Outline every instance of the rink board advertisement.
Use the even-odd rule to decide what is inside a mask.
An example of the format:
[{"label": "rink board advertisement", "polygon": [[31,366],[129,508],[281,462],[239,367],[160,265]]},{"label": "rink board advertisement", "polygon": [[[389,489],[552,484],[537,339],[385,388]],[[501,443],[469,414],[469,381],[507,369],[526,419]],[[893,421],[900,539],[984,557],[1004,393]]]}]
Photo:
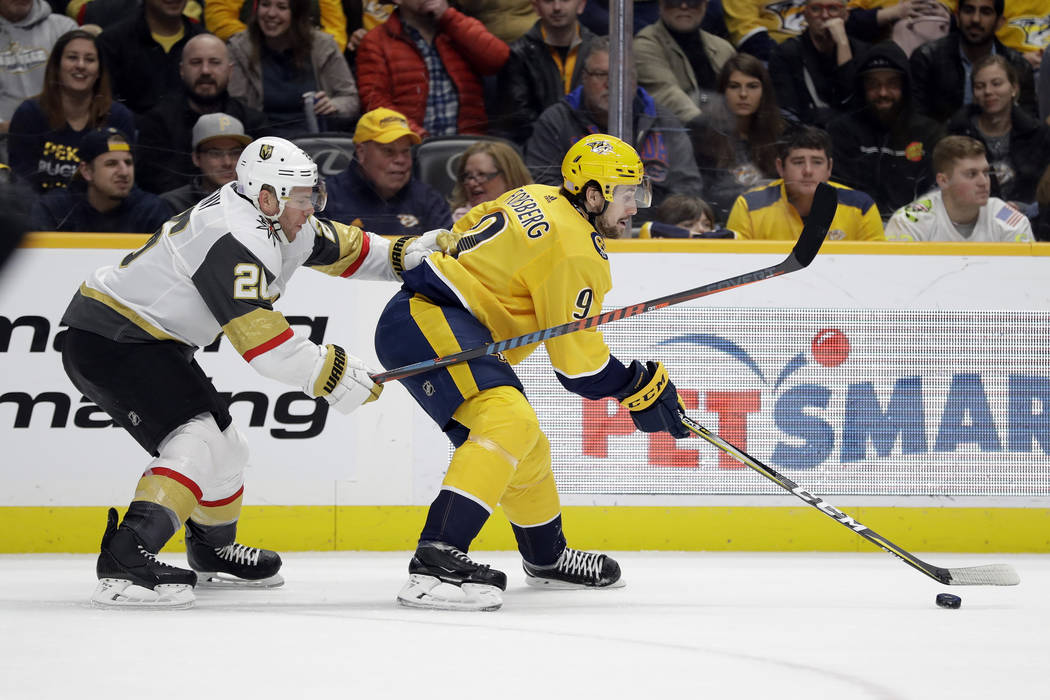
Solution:
[{"label": "rink board advertisement", "polygon": [[[1050,314],[1043,312],[934,312],[704,308],[695,306],[671,309],[608,329],[607,341],[625,357],[662,359],[691,416],[731,443],[819,493],[861,495],[1050,496],[1050,367],[1032,360],[1044,354],[1050,331]],[[676,441],[664,433],[641,435],[634,431],[628,412],[613,400],[586,402],[542,380],[549,375],[543,357],[532,357],[521,374],[529,378],[529,394],[551,440],[559,486],[565,493],[704,494],[781,493],[781,489],[698,438]]]},{"label": "rink board advertisement", "polygon": [[[936,255],[897,245],[867,247],[887,253],[860,255],[853,246],[828,244],[810,269],[604,326],[607,342],[620,359],[662,359],[694,420],[820,495],[912,505],[910,497],[958,498],[974,504],[1044,509],[1050,501],[1050,289],[1042,246],[960,248]],[[48,248],[40,237],[13,260],[0,280],[0,431],[4,446],[0,508],[126,505],[148,456],[103,413],[76,393],[61,368],[62,312],[78,285],[95,268],[119,260],[121,249]],[[198,353],[198,362],[231,399],[231,414],[252,448],[244,499],[248,506],[319,507],[416,507],[428,505],[439,487],[449,456],[449,444],[395,382],[379,400],[346,417],[290,388],[260,377],[223,341]],[[752,505],[770,502],[790,507],[781,489],[697,438],[682,440],[634,432],[628,413],[613,401],[588,402],[560,388],[541,348],[518,368],[552,446],[555,472],[565,504],[610,507]],[[631,304],[763,267],[781,260],[788,247],[704,245],[695,254],[644,252],[633,241],[610,244],[614,285],[605,308]],[[372,334],[379,312],[398,287],[391,283],[346,281],[301,269],[277,306],[313,341],[339,344],[375,365]]]}]

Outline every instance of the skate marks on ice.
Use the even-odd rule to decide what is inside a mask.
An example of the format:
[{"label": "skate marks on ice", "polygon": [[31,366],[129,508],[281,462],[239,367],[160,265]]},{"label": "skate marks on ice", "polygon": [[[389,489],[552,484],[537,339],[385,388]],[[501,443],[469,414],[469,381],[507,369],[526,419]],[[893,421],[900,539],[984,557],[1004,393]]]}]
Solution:
[{"label": "skate marks on ice", "polygon": [[[887,560],[883,554],[618,553],[627,587],[609,590],[542,590],[526,587],[519,559],[509,552],[477,553],[477,558],[509,574],[503,609],[492,614],[401,609],[393,600],[407,576],[408,553],[288,553],[283,571],[288,584],[276,590],[198,590],[196,608],[184,611],[109,611],[89,607],[95,557],[83,555],[2,555],[0,564],[0,697],[111,698],[114,664],[120,660],[121,684],[151,686],[159,698],[184,694],[183,679],[218,695],[288,698],[289,693],[342,698],[348,691],[381,693],[381,697],[414,697],[421,681],[450,678],[426,694],[448,698],[462,682],[506,698],[534,698],[542,687],[558,696],[653,697],[655,693],[716,693],[721,697],[910,699],[945,696],[982,697],[1041,686],[1050,665],[1050,603],[1042,593],[1050,584],[1050,555],[1006,556],[1025,579],[1020,587],[964,590],[961,610],[938,609],[933,598],[945,588]],[[938,555],[946,564],[964,566],[980,558],[975,555]],[[178,566],[180,554],[165,557]]]}]

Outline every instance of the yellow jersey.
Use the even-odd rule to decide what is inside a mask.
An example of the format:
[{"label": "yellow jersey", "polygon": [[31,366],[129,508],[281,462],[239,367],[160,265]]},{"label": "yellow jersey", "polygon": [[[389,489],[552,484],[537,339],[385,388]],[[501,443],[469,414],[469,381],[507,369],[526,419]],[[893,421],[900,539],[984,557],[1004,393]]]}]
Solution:
[{"label": "yellow jersey", "polygon": [[[730,213],[726,227],[742,239],[769,240],[797,240],[803,228],[803,221],[795,207],[789,203],[783,180],[779,179],[764,187],[749,191],[738,197]],[[830,181],[838,196],[838,207],[828,233],[827,240],[851,240],[884,241],[885,236],[881,219],[875,202],[865,193]]]},{"label": "yellow jersey", "polygon": [[[406,287],[439,305],[461,306],[491,331],[494,341],[502,340],[600,314],[604,297],[613,286],[604,239],[575,207],[552,186],[530,185],[509,191],[497,199],[475,207],[456,223],[453,230],[463,233],[458,257],[432,254],[419,269],[406,273]],[[614,358],[610,367],[610,351],[599,331],[588,328],[544,341],[552,364],[566,388],[588,396],[609,396],[625,382],[622,364]],[[522,361],[539,345],[534,344],[505,351],[505,359],[513,365]],[[618,386],[604,386],[615,381]]]}]

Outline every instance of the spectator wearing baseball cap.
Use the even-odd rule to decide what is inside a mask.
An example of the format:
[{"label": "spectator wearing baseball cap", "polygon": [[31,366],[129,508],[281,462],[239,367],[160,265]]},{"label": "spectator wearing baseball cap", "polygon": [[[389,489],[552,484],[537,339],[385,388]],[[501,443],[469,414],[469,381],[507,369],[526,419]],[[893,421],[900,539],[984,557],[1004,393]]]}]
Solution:
[{"label": "spectator wearing baseball cap", "polygon": [[373,232],[391,235],[412,235],[438,228],[451,228],[452,220],[448,204],[439,192],[412,176],[412,145],[420,143],[420,138],[411,128],[403,114],[387,108],[379,108],[362,115],[354,131],[355,157],[346,170],[334,177],[328,184],[328,201],[324,217],[352,224]]},{"label": "spectator wearing baseball cap", "polygon": [[160,196],[171,206],[173,211],[180,212],[190,208],[202,199],[220,187],[236,179],[236,166],[242,150],[252,139],[246,134],[242,122],[234,116],[223,113],[211,113],[200,116],[192,130],[192,162],[199,172],[190,183],[164,193]]},{"label": "spectator wearing baseball cap", "polygon": [[82,139],[78,153],[80,160],[76,173],[68,188],[52,190],[41,197],[34,205],[31,216],[32,225],[35,230],[50,231],[152,233],[173,213],[168,204],[155,195],[143,191],[134,185],[134,163],[128,140],[122,132],[112,127],[88,132]]}]

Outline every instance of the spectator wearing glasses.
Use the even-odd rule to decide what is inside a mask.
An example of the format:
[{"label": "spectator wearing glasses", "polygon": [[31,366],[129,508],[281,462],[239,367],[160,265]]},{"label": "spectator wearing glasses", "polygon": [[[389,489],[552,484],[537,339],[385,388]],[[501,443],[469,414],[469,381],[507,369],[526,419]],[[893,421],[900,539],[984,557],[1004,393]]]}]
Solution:
[{"label": "spectator wearing glasses", "polygon": [[439,192],[412,175],[412,146],[421,140],[401,113],[385,108],[379,108],[363,114],[354,131],[355,157],[346,170],[328,181],[328,199],[325,216],[334,220],[351,224],[375,233],[387,235],[417,235],[438,228],[452,228],[452,219],[448,204]]},{"label": "spectator wearing glasses", "polygon": [[[782,0],[778,2],[769,2],[754,0],[723,0],[723,7],[729,38],[739,52],[748,53],[764,61],[768,61],[773,47],[790,38],[800,36],[806,28],[804,10],[807,0]],[[874,41],[885,26],[911,13],[912,9],[921,0],[876,0],[872,2],[853,2],[846,18],[846,30],[851,35],[867,41]],[[873,8],[867,5],[880,5]]]},{"label": "spectator wearing glasses", "polygon": [[790,121],[825,127],[835,115],[843,113],[854,86],[855,57],[866,48],[865,44],[847,35],[845,21],[848,11],[845,0],[809,0],[802,11],[806,21],[806,30],[800,36],[787,39],[772,50],[768,67],[779,106]]},{"label": "spectator wearing glasses", "polygon": [[244,147],[253,140],[245,133],[243,125],[236,117],[222,113],[203,114],[197,121],[192,130],[193,153],[192,162],[199,172],[190,183],[162,194],[161,198],[168,202],[175,212],[182,212],[192,207],[203,198],[220,187],[236,179],[236,166]]},{"label": "spectator wearing glasses", "polygon": [[[562,183],[560,168],[561,156],[575,143],[588,134],[606,132],[609,104],[609,38],[596,39],[586,60],[582,85],[542,113],[527,144],[525,161],[537,183],[557,186]],[[651,184],[655,207],[670,193],[699,193],[703,185],[690,140],[680,121],[642,88],[636,86],[633,74],[626,93],[634,95],[630,127],[634,148],[640,156]],[[641,221],[652,216],[650,209],[640,209],[637,215]]]},{"label": "spectator wearing glasses", "polygon": [[472,208],[480,204],[494,200],[507,191],[533,183],[532,177],[518,152],[511,145],[497,141],[480,141],[469,147],[458,159],[456,182],[450,200],[453,220],[458,220]]}]

